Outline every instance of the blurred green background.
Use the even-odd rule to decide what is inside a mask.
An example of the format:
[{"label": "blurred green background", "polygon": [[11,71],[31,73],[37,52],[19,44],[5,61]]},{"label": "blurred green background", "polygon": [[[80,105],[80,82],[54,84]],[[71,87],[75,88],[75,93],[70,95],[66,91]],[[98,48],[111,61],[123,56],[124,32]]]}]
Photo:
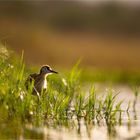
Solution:
[{"label": "blurred green background", "polygon": [[95,1],[58,1],[19,1],[0,1],[0,39],[2,43],[11,48],[20,54],[23,49],[25,53],[24,57],[27,64],[34,65],[38,65],[47,64],[63,68],[68,68],[72,66],[76,63],[78,59],[81,59],[81,66],[87,69],[119,70],[122,71],[140,71],[140,54],[139,56],[140,48],[140,3],[137,1]]}]

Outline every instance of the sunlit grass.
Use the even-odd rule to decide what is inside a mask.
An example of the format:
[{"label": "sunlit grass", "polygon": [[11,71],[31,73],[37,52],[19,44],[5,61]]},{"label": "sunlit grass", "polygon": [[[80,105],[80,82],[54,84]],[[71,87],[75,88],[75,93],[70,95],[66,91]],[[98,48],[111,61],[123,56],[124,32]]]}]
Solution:
[{"label": "sunlit grass", "polygon": [[[45,124],[54,125],[58,124],[67,125],[67,121],[75,119],[79,120],[82,118],[89,123],[92,122],[100,124],[100,122],[105,122],[107,126],[113,125],[121,122],[121,112],[124,111],[120,108],[123,101],[116,102],[116,96],[120,96],[116,94],[111,89],[107,91],[105,96],[100,97],[96,94],[96,90],[95,86],[92,86],[89,91],[83,92],[80,80],[81,76],[81,71],[78,67],[78,62],[69,73],[57,76],[53,76],[49,77],[48,82],[49,82],[47,91],[41,94],[39,101],[37,96],[32,95],[32,89],[33,85],[32,84],[28,90],[25,89],[25,81],[27,77],[29,69],[28,69],[23,60],[23,52],[20,59],[17,59],[14,54],[7,51],[1,52],[0,61],[1,76],[0,79],[0,112],[4,112],[0,114],[0,122],[14,121],[16,120],[22,124],[30,123],[33,125],[41,125]],[[135,96],[137,99],[138,93],[137,88],[134,90]],[[4,51],[5,47],[1,45]],[[117,115],[120,114],[120,117]],[[130,109],[126,109],[127,111]]]}]

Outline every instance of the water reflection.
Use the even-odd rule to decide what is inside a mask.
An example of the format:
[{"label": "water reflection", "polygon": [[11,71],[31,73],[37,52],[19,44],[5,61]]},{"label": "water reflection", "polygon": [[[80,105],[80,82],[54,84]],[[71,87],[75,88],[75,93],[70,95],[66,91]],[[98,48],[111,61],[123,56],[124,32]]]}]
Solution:
[{"label": "water reflection", "polygon": [[90,123],[86,121],[82,118],[78,120],[73,120],[72,126],[71,127],[71,122],[67,122],[68,126],[57,125],[57,127],[45,125],[41,127],[35,127],[31,125],[28,124],[23,127],[24,126],[18,126],[16,123],[4,125],[1,124],[0,130],[1,132],[0,137],[3,139],[21,139],[19,140],[28,139],[32,139],[57,140],[55,139],[68,140],[72,139],[74,140],[78,140],[103,139],[101,140],[114,139],[118,140],[121,139],[139,139],[140,137],[140,115],[136,117],[139,119],[135,119],[136,114],[133,113],[135,112],[126,112],[122,114],[122,123],[117,125],[111,125],[113,124],[106,125],[104,121],[102,124],[101,124],[90,122]]},{"label": "water reflection", "polygon": [[[137,117],[138,119],[139,120],[135,119],[136,113],[135,115],[133,111],[131,112],[124,112],[122,113],[122,117],[121,124],[114,125],[110,123],[107,126],[105,121],[99,124],[96,122],[97,123],[90,122],[90,123],[83,118],[73,120],[73,123],[68,121],[67,123],[68,125],[64,127],[65,126],[60,125],[54,128],[53,126],[48,126],[46,125],[42,127],[34,127],[31,125],[26,125],[26,127],[24,127],[22,134],[23,135],[18,138],[23,139],[35,139],[54,140],[58,139],[65,140],[69,140],[71,139],[76,140],[80,140],[101,139],[103,140],[114,139],[118,140],[123,139],[139,139],[140,137],[140,115]],[[70,124],[72,123],[73,125],[71,126]]]},{"label": "water reflection", "polygon": [[[105,121],[107,120],[101,118],[101,115],[97,116],[98,119],[94,119],[90,122],[89,120],[84,118],[85,117],[67,119],[68,118],[61,120],[57,120],[51,124],[51,120],[49,121],[44,122],[40,125],[35,125],[27,123],[27,124],[22,125],[21,126],[20,121],[16,120],[15,122],[11,122],[10,118],[8,122],[3,122],[2,118],[1,117],[0,122],[4,123],[0,123],[0,138],[3,139],[21,139],[19,140],[28,139],[33,139],[54,140],[72,140],[70,139],[77,140],[90,140],[94,139],[101,140],[109,140],[113,139],[118,140],[129,140],[133,139],[136,140],[140,139],[140,121],[139,98],[137,97],[136,102],[135,99],[130,94],[129,97],[125,103],[124,101],[123,108],[124,110],[118,112],[117,115],[118,117],[117,124],[115,120],[113,121]],[[119,95],[118,97],[122,99],[122,97],[128,98],[128,91],[126,95],[125,93]],[[130,101],[130,98],[137,103],[135,105],[134,107],[134,103],[130,102],[132,103],[129,106],[128,103]]]}]

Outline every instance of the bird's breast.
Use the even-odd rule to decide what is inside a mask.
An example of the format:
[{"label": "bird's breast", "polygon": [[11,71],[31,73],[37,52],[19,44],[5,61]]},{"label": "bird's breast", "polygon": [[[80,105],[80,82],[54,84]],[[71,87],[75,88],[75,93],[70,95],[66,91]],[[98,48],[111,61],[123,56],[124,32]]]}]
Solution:
[{"label": "bird's breast", "polygon": [[35,86],[36,90],[40,93],[43,89],[47,89],[47,80],[45,79],[40,79],[37,81],[36,79],[35,84]]},{"label": "bird's breast", "polygon": [[42,89],[47,89],[47,80],[45,79],[42,86],[44,88]]},{"label": "bird's breast", "polygon": [[47,89],[47,81],[45,80],[43,80],[38,83],[38,87],[40,90],[43,89]]}]

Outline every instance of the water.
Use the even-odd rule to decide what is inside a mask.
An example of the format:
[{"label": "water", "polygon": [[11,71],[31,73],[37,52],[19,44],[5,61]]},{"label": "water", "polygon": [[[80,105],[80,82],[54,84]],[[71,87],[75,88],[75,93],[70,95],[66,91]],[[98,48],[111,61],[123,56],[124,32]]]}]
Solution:
[{"label": "water", "polygon": [[[47,125],[48,124],[37,127],[34,127],[30,124],[25,124],[24,126],[20,126],[17,122],[10,123],[5,122],[4,124],[0,124],[0,138],[5,139],[21,139],[19,140],[28,139],[34,139],[55,140],[94,140],[92,139],[99,140],[139,140],[140,138],[140,96],[138,96],[138,100],[136,106],[136,111],[133,110],[132,106],[133,100],[134,102],[134,97],[132,89],[130,87],[126,86],[116,85],[118,86],[113,86],[113,91],[114,89],[117,94],[119,91],[119,96],[118,94],[117,98],[118,101],[123,99],[124,101],[122,105],[122,109],[126,110],[129,101],[131,101],[130,106],[131,104],[131,107],[128,112],[124,112],[122,113],[122,117],[121,124],[118,124],[114,126],[107,126],[103,121],[98,124],[93,122],[91,123],[90,124],[82,119],[78,121],[76,119],[69,122],[68,122],[66,126],[61,126],[60,124],[52,127]],[[96,92],[100,95],[105,94],[104,90],[105,91],[107,86],[105,85],[99,85],[97,84],[96,86],[99,90]]]}]

